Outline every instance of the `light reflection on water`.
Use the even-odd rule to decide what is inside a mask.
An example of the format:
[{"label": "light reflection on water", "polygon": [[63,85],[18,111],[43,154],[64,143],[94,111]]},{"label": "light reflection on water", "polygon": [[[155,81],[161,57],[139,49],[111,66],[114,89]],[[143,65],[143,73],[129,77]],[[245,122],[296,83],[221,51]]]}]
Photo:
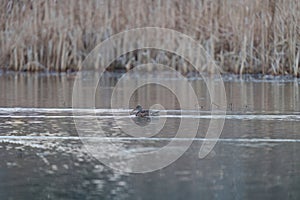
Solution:
[{"label": "light reflection on water", "polygon": [[[83,118],[89,122],[89,117],[96,117],[108,137],[115,138],[117,142],[126,147],[126,153],[151,151],[165,145],[174,137],[181,118],[201,119],[196,139],[186,153],[174,163],[161,170],[145,174],[130,174],[113,171],[88,154],[78,136],[75,128],[71,106],[74,75],[50,75],[10,74],[0,76],[0,154],[1,158],[0,169],[0,199],[149,199],[207,199],[270,199],[300,199],[300,158],[299,111],[300,113],[298,80],[285,82],[259,81],[225,81],[228,105],[225,125],[220,140],[206,159],[198,160],[198,153],[211,118],[221,116],[210,114],[210,100],[205,85],[201,79],[190,80],[198,94],[200,115],[192,109],[179,110],[179,104],[171,93],[154,85],[142,88],[133,95],[129,103],[131,108],[140,103],[149,108],[152,102],[159,101],[168,111],[160,116],[168,120],[160,133],[149,139],[131,140],[129,135],[123,132],[120,124],[126,126],[127,119],[136,119],[132,116],[128,116],[129,108],[110,110],[110,95],[118,76],[107,76],[103,80],[108,93],[96,95],[96,115],[86,110],[81,110]],[[91,136],[96,134],[91,125]]]}]

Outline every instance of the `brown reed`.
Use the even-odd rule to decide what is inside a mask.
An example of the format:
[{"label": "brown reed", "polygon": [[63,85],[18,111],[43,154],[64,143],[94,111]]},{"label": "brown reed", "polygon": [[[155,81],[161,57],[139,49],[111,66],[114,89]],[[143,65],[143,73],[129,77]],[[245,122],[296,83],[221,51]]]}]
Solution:
[{"label": "brown reed", "polygon": [[[70,71],[80,69],[82,62],[88,54],[96,45],[113,35],[125,30],[141,27],[162,27],[177,30],[192,37],[205,47],[207,51],[222,69],[223,72],[244,73],[258,73],[280,75],[291,74],[295,76],[300,76],[299,62],[300,56],[300,0],[268,0],[264,1],[256,0],[166,0],[162,1],[144,0],[71,0],[60,1],[54,0],[5,0],[0,6],[0,68],[5,70],[26,71]],[[167,52],[143,50],[128,53],[114,63],[109,69],[113,70],[118,68],[129,69],[141,63],[152,61],[161,61],[165,64],[171,65],[184,73],[193,70],[182,58]],[[209,66],[205,66],[202,71],[210,71]],[[171,39],[166,38],[167,42],[172,42]],[[118,52],[120,48],[112,50]]]}]

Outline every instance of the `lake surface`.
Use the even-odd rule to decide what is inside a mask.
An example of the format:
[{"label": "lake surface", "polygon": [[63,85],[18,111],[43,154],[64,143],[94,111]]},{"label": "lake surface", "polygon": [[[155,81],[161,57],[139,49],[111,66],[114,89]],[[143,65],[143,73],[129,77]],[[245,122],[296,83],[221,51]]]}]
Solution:
[{"label": "lake surface", "polygon": [[[227,99],[226,115],[211,115],[212,103],[206,84],[201,77],[189,78],[188,82],[195,91],[198,99],[198,105],[191,104],[181,79],[169,79],[182,93],[177,94],[153,83],[138,88],[133,94],[129,95],[116,86],[122,74],[106,73],[101,79],[94,95],[95,108],[86,109],[72,108],[72,95],[76,74],[19,74],[9,73],[0,75],[0,199],[210,199],[300,199],[300,100],[299,79],[268,77],[260,77],[246,76],[242,77],[230,76],[223,77]],[[124,166],[117,162],[115,167],[123,170],[115,170],[107,166],[91,153],[76,126],[76,119],[80,119],[86,129],[87,140],[93,139],[99,149],[99,153],[111,162],[118,156],[135,154],[154,151],[168,145],[175,137],[179,145],[168,148],[170,155],[178,153],[187,140],[192,144],[187,149],[178,159],[163,168],[148,173],[126,173],[126,161]],[[210,138],[217,143],[211,152],[203,159],[199,159],[199,149],[203,143],[211,120],[217,120],[225,118],[225,122],[220,138]],[[138,103],[147,108],[156,105],[153,109],[161,110],[160,116],[140,120],[128,114]],[[110,97],[116,91],[116,99],[128,103],[128,107],[117,107],[112,105],[115,100]],[[107,138],[122,149],[114,154],[107,142]],[[199,123],[194,139],[189,134],[195,129],[188,124]],[[149,77],[145,73],[129,79],[138,81]],[[177,131],[184,122],[183,132],[187,136],[177,137]],[[181,103],[176,96],[182,95],[187,97]],[[100,126],[105,137],[96,134]],[[165,122],[161,129],[156,130],[161,121]],[[137,167],[149,164],[136,162]],[[212,78],[212,82],[220,81]],[[130,134],[138,134],[135,138]],[[86,97],[80,97],[83,102]],[[97,126],[92,122],[97,121]]]}]

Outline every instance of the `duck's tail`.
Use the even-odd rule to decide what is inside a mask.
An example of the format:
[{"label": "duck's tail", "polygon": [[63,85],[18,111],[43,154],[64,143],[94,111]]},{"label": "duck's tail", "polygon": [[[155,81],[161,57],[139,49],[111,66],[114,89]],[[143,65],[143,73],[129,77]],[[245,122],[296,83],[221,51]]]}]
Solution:
[{"label": "duck's tail", "polygon": [[152,116],[158,116],[159,115],[159,111],[151,111],[150,114]]}]

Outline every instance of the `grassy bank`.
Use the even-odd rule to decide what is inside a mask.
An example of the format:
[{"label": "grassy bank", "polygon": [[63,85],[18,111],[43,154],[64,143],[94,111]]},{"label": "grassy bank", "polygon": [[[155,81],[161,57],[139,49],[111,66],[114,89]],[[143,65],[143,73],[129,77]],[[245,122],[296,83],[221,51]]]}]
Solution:
[{"label": "grassy bank", "polygon": [[[133,0],[67,0],[63,1],[49,0],[6,0],[0,6],[0,68],[9,70],[24,71],[38,71],[42,70],[59,71],[77,70],[88,53],[98,44],[112,35],[122,31],[138,27],[153,26],[175,29],[192,37],[202,44],[224,72],[242,73],[287,74],[299,76],[300,72],[299,62],[300,58],[300,0],[268,0],[264,1],[252,0],[189,0],[185,1],[177,0],[154,1],[150,0],[137,1]],[[143,56],[146,52],[148,59],[158,61],[163,55],[166,61],[176,61],[174,65],[181,70],[190,71],[189,67],[182,67],[184,62],[176,62],[180,59],[169,53],[143,51],[137,51],[128,54],[112,65],[111,69],[126,67],[132,67],[140,63]]]}]

